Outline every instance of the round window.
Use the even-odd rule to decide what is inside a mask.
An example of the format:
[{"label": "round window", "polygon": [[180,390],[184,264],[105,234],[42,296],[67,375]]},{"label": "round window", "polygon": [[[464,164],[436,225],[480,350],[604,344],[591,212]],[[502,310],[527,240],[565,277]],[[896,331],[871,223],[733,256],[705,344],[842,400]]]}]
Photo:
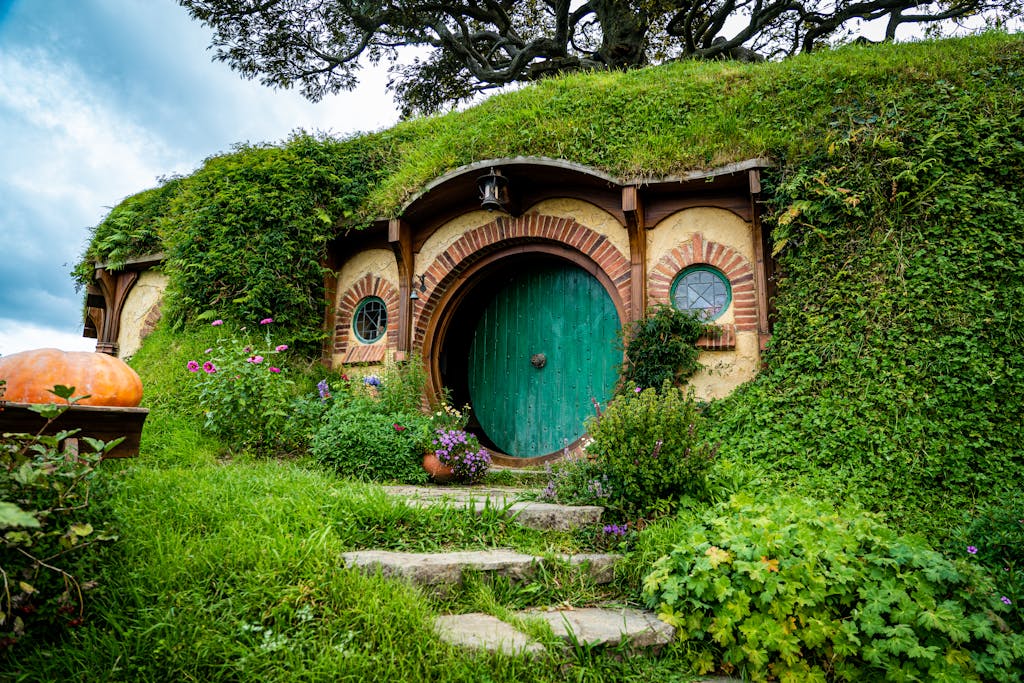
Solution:
[{"label": "round window", "polygon": [[354,332],[360,341],[368,344],[373,343],[382,338],[387,329],[387,308],[383,300],[377,297],[367,297],[361,301],[356,310],[353,321]]},{"label": "round window", "polygon": [[722,272],[709,266],[695,266],[682,271],[673,282],[671,293],[672,304],[678,310],[703,314],[707,320],[715,320],[723,314],[731,302],[731,288],[728,280]]}]

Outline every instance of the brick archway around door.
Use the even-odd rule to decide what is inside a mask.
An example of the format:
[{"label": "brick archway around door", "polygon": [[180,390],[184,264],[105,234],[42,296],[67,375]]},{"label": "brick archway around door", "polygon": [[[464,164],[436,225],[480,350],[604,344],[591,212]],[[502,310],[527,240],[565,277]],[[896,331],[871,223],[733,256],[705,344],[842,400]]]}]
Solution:
[{"label": "brick archway around door", "polygon": [[750,263],[742,254],[728,246],[711,241],[706,241],[700,233],[696,233],[687,241],[679,244],[659,260],[649,276],[649,299],[652,304],[669,304],[672,283],[681,270],[694,265],[709,265],[721,271],[729,281],[731,287],[735,329],[740,332],[757,331],[757,306],[755,290],[754,272]]},{"label": "brick archway around door", "polygon": [[413,348],[422,349],[429,324],[445,294],[462,273],[486,255],[522,244],[527,252],[530,244],[557,244],[571,248],[586,257],[600,268],[613,285],[624,310],[629,311],[630,293],[629,289],[630,261],[603,235],[580,224],[573,219],[539,214],[528,214],[517,218],[502,216],[489,223],[466,232],[435,259],[425,270],[425,283],[429,292],[414,316]]},{"label": "brick archway around door", "polygon": [[[399,329],[399,299],[397,287],[378,276],[368,273],[349,287],[339,301],[334,332],[334,354],[341,355],[343,363],[374,363],[383,361],[388,348],[394,349],[397,345]],[[352,327],[354,314],[360,302],[370,296],[378,297],[385,302],[388,318],[385,339],[369,345],[360,344],[355,338]]]}]

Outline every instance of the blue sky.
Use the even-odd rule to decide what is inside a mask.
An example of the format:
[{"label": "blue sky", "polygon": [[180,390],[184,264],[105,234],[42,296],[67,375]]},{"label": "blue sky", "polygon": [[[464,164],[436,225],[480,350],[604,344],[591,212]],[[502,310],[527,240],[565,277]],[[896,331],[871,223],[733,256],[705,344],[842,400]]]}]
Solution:
[{"label": "blue sky", "polygon": [[92,351],[94,340],[81,339],[81,298],[69,273],[87,244],[90,230],[124,197],[156,185],[160,176],[194,171],[205,158],[241,142],[279,141],[297,129],[341,134],[384,128],[398,120],[394,105],[384,86],[388,76],[381,70],[366,70],[360,88],[313,105],[293,91],[273,90],[241,78],[225,64],[212,62],[208,45],[211,31],[192,19],[172,0],[0,0],[0,185],[0,355],[43,346]]}]

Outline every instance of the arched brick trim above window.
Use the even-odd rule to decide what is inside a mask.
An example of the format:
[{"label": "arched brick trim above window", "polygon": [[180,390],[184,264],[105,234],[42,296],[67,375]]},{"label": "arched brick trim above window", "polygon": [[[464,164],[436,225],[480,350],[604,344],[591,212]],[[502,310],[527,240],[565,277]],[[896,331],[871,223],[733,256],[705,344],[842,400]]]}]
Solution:
[{"label": "arched brick trim above window", "polygon": [[[334,333],[334,353],[342,355],[342,363],[375,363],[384,361],[386,350],[397,348],[398,332],[399,300],[397,287],[378,276],[367,274],[349,288],[341,298],[338,305]],[[353,317],[359,303],[364,299],[371,296],[379,297],[385,302],[388,319],[385,340],[369,345],[361,344],[356,338],[352,327]]]},{"label": "arched brick trim above window", "polygon": [[757,307],[753,269],[749,261],[741,254],[730,247],[711,241],[706,241],[700,233],[695,233],[689,241],[681,243],[660,259],[649,275],[649,301],[653,304],[670,303],[670,291],[673,280],[684,269],[693,265],[709,265],[719,270],[728,278],[732,291],[735,331],[757,331]]},{"label": "arched brick trim above window", "polygon": [[515,245],[552,244],[567,246],[585,256],[601,270],[612,283],[625,312],[629,310],[630,292],[629,288],[630,262],[606,237],[569,218],[537,214],[527,214],[519,217],[501,216],[489,223],[466,232],[435,259],[425,270],[427,293],[415,312],[413,336],[413,348],[422,349],[427,327],[440,301],[454,281],[468,268],[486,256]]}]

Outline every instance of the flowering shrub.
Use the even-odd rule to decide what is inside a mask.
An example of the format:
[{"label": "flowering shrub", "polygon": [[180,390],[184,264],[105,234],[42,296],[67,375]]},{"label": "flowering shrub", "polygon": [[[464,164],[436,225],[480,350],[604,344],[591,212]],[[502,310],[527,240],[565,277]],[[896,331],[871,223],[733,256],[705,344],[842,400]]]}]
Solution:
[{"label": "flowering shrub", "polygon": [[654,565],[643,586],[643,598],[661,619],[675,626],[697,673],[719,671],[753,681],[1020,681],[1024,670],[1024,636],[1008,629],[1004,620],[1010,609],[968,565],[951,562],[919,541],[897,536],[876,516],[851,507],[838,513],[827,504],[791,497],[761,502],[737,495],[728,502],[681,524],[678,543]]},{"label": "flowering shrub", "polygon": [[454,478],[459,481],[470,483],[475,483],[481,480],[489,469],[491,462],[490,457],[486,450],[481,446],[477,437],[460,429],[450,430],[438,429],[433,443],[435,447],[435,454],[442,463],[452,469]]},{"label": "flowering shrub", "polygon": [[612,494],[612,488],[608,476],[597,461],[589,459],[585,454],[572,452],[566,447],[563,457],[557,461],[544,465],[550,481],[540,495],[543,500],[569,505],[605,505]]},{"label": "flowering shrub", "polygon": [[586,430],[593,440],[586,452],[596,459],[598,471],[607,476],[612,494],[607,503],[627,516],[649,514],[664,507],[663,501],[679,499],[683,496],[704,497],[706,493],[706,476],[714,460],[717,448],[705,442],[703,435],[704,426],[692,397],[673,387],[666,381],[659,392],[650,387],[637,392],[631,385],[611,402],[599,417],[589,418]]},{"label": "flowering shrub", "polygon": [[[284,344],[274,344],[271,339],[270,326],[273,318],[265,318],[259,322],[263,329],[263,349],[257,350],[249,341],[232,336],[220,338],[214,346],[206,350],[204,360],[188,360],[186,367],[200,385],[199,403],[206,416],[205,427],[216,435],[245,447],[266,447],[276,442],[288,417],[293,383],[282,370],[279,355],[289,348]],[[212,321],[211,326],[220,327],[225,323],[220,319]]]},{"label": "flowering shrub", "polygon": [[1024,560],[1024,496],[1018,494],[1009,497],[999,504],[990,506],[981,511],[962,534],[961,544],[951,553],[953,557],[963,557],[965,549],[969,561],[989,574],[1002,603],[1010,607],[1008,620],[1014,628],[1024,631]]}]

